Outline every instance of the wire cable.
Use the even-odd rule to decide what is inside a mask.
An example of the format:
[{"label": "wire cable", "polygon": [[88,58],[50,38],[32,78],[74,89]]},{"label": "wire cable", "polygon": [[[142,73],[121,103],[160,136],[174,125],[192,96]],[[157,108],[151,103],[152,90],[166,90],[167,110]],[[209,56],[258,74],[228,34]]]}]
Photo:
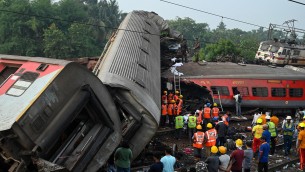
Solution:
[{"label": "wire cable", "polygon": [[297,1],[291,0],[287,0],[289,1],[303,5],[305,5],[305,4]]},{"label": "wire cable", "polygon": [[240,22],[241,23],[250,25],[262,28],[264,28],[268,29],[268,28],[263,26],[251,23],[236,19],[224,16],[209,12],[201,10],[194,8],[179,4],[164,0],[160,0],[160,1],[170,4],[178,6],[189,9],[200,12],[204,13],[218,17],[219,17],[230,20],[237,22]]}]

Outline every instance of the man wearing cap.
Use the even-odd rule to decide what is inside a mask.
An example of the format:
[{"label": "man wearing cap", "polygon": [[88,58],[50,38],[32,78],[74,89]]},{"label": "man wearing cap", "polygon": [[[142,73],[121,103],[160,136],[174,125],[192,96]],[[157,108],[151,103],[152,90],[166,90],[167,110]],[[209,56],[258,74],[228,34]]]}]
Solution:
[{"label": "man wearing cap", "polygon": [[204,132],[202,132],[202,127],[201,125],[197,125],[196,130],[197,128],[197,132],[195,133],[194,134],[192,138],[193,138],[194,155],[196,157],[201,157],[199,158],[203,157],[201,155],[201,151],[203,147],[204,139]]},{"label": "man wearing cap", "polygon": [[207,130],[204,135],[204,140],[206,152],[205,153],[205,157],[209,157],[211,152],[209,151],[211,151],[211,147],[216,145],[217,133],[216,129],[214,129],[212,124],[210,123],[208,123],[207,126]]},{"label": "man wearing cap", "polygon": [[283,127],[284,143],[285,156],[286,156],[291,153],[290,152],[290,151],[292,143],[293,134],[295,129],[294,125],[291,121],[291,116],[287,116],[286,118],[287,122],[285,123]]},{"label": "man wearing cap", "polygon": [[206,158],[205,162],[207,165],[208,172],[218,172],[219,166],[220,165],[219,158],[216,154],[218,153],[218,148],[216,146],[212,146],[210,152],[212,153],[211,156],[207,157],[207,160]]},{"label": "man wearing cap", "polygon": [[[238,139],[234,142],[236,143],[236,147],[237,149],[232,152],[230,156],[230,164],[227,170],[227,171],[230,170],[233,172],[242,172],[242,165],[244,157],[244,151],[242,150],[243,142],[241,139]],[[235,162],[232,161],[236,160],[235,161]],[[231,163],[232,162],[234,163]]]},{"label": "man wearing cap", "polygon": [[259,145],[260,147],[261,142],[260,138],[262,137],[263,129],[262,123],[262,119],[260,117],[257,121],[255,126],[253,127],[252,131],[253,137],[254,135],[252,147],[254,153],[258,153]]},{"label": "man wearing cap", "polygon": [[270,155],[273,155],[275,151],[276,140],[277,136],[277,129],[275,124],[271,121],[270,120],[270,116],[266,116],[267,123],[269,132],[271,133],[271,145],[270,143],[271,148]]},{"label": "man wearing cap", "polygon": [[298,135],[297,149],[298,154],[299,152],[300,162],[300,169],[303,170],[304,170],[305,164],[305,132],[304,127],[305,129],[305,125],[304,123],[300,123],[299,125],[300,131]]}]

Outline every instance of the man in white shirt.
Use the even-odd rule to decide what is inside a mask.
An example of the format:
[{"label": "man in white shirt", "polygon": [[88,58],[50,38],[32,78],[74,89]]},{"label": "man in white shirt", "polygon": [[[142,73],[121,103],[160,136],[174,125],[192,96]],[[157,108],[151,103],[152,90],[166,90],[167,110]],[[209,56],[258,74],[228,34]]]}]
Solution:
[{"label": "man in white shirt", "polygon": [[256,124],[257,119],[263,114],[257,112],[257,113],[254,114],[252,123],[252,127],[254,127]]}]

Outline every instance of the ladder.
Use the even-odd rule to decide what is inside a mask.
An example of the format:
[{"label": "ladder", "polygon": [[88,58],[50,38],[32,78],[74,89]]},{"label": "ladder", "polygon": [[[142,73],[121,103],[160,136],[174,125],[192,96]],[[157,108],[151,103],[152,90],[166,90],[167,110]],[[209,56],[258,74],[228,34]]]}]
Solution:
[{"label": "ladder", "polygon": [[[220,107],[221,111],[223,111],[223,107],[222,104],[219,90],[217,90],[217,93]],[[215,92],[212,92],[212,99],[215,104],[214,93]]]},{"label": "ladder", "polygon": [[175,92],[178,91],[179,91],[180,95],[181,95],[180,80],[180,73],[178,73],[177,77],[174,73],[174,86]]}]

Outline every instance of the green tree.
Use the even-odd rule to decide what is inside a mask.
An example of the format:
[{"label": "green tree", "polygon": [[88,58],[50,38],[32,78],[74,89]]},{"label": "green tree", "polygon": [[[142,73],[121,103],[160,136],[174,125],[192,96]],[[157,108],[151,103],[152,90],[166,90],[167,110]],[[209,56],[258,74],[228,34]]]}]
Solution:
[{"label": "green tree", "polygon": [[69,56],[70,49],[67,40],[67,38],[62,31],[57,28],[55,24],[52,24],[49,28],[44,30],[44,35],[43,33],[44,40],[43,38],[44,45],[43,43],[44,51],[44,52],[46,56],[47,57],[59,59],[63,59],[71,56]]}]

